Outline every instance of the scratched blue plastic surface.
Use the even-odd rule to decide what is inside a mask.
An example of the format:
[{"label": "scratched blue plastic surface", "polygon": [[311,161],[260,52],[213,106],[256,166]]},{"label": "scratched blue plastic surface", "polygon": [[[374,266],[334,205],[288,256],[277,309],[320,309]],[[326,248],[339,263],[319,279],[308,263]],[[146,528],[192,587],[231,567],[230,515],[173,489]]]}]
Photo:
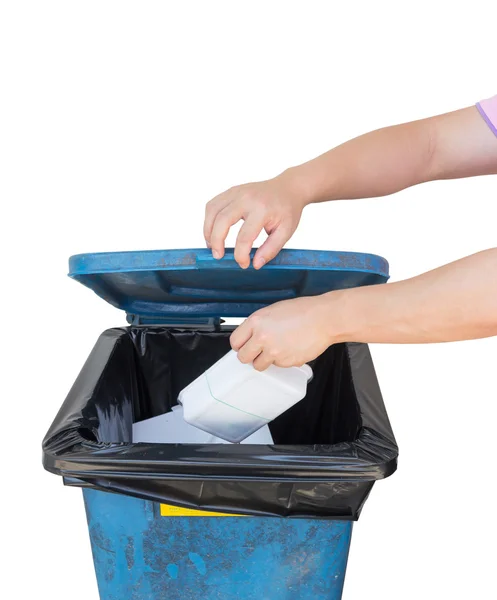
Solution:
[{"label": "scratched blue plastic surface", "polygon": [[125,311],[130,317],[137,316],[142,317],[142,322],[155,322],[168,317],[183,321],[189,318],[245,317],[268,304],[301,296],[317,295],[333,290],[387,282],[388,278],[388,264],[385,259],[371,254],[301,250],[284,250],[272,261],[259,271],[252,269],[242,270],[234,260],[233,250],[228,250],[222,261],[215,260],[208,249],[176,250],[87,254],[72,256],[69,264],[70,276],[88,287],[111,304]]},{"label": "scratched blue plastic surface", "polygon": [[96,572],[101,600],[341,600],[352,529],[352,522],[317,520],[294,520],[270,518],[188,517],[161,517],[159,504],[134,498],[91,490],[83,490]]}]

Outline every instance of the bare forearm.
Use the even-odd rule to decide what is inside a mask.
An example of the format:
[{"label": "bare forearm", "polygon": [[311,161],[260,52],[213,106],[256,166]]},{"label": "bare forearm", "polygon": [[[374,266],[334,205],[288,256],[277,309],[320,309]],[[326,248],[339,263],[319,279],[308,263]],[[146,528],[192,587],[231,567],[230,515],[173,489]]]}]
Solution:
[{"label": "bare forearm", "polygon": [[333,292],[322,297],[322,301],[327,303],[331,342],[352,341],[371,343],[423,343],[444,342],[482,338],[497,335],[497,249],[491,249],[463,259],[411,279],[391,284]]},{"label": "bare forearm", "polygon": [[377,130],[351,140],[311,161],[287,171],[281,176],[294,183],[301,191],[308,203],[342,199],[352,199],[385,196],[420,183],[437,179],[458,178],[497,173],[497,140],[474,107],[431,118]]}]

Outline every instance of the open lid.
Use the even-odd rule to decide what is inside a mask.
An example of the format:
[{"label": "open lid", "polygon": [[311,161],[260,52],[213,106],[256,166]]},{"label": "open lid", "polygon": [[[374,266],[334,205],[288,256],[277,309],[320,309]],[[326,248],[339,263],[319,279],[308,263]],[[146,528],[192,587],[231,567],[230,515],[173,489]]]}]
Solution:
[{"label": "open lid", "polygon": [[278,256],[258,271],[252,268],[243,271],[235,262],[233,250],[227,250],[224,259],[215,260],[208,249],[175,250],[82,254],[71,257],[69,261],[70,277],[90,288],[109,303],[127,313],[129,323],[192,323],[203,319],[225,317],[246,317],[256,310],[275,302],[298,297],[317,295],[334,290],[383,283],[388,280],[388,264],[386,260],[374,255],[344,252],[297,250],[282,250]]}]

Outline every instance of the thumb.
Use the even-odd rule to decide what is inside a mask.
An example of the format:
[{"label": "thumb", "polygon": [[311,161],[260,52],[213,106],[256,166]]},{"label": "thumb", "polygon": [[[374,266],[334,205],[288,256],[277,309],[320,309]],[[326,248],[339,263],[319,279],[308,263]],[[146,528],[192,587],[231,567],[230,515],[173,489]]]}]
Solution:
[{"label": "thumb", "polygon": [[257,251],[253,260],[253,265],[255,269],[259,269],[274,258],[278,254],[285,244],[290,238],[292,234],[291,229],[284,225],[281,225],[272,232],[267,239]]},{"label": "thumb", "polygon": [[247,343],[252,336],[252,321],[248,318],[234,330],[230,337],[230,343],[233,350],[237,352]]}]

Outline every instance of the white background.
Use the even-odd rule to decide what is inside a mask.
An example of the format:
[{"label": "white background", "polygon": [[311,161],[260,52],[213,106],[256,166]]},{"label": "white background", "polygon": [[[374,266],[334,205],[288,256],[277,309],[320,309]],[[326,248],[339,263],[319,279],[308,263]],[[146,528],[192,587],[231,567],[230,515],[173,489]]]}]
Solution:
[{"label": "white background", "polygon": [[[3,569],[2,584],[9,598],[32,598],[33,592],[53,600],[97,600],[97,593],[80,490],[63,488],[61,480],[42,471],[40,442],[101,330],[124,323],[124,316],[66,276],[68,256],[79,252],[202,246],[203,207],[212,196],[233,184],[269,177],[369,129],[461,108],[496,93],[495,23],[487,12],[493,2],[272,2],[252,0],[247,2],[5,1],[0,8],[0,156],[2,330],[1,481]],[[376,486],[355,529],[344,599],[491,598],[495,593],[497,514],[495,499],[496,339],[432,347],[372,347],[378,375],[401,451],[398,474]],[[395,281],[494,245],[497,178],[426,184],[386,199],[331,204],[308,209],[291,247],[375,252],[388,258]]]}]

